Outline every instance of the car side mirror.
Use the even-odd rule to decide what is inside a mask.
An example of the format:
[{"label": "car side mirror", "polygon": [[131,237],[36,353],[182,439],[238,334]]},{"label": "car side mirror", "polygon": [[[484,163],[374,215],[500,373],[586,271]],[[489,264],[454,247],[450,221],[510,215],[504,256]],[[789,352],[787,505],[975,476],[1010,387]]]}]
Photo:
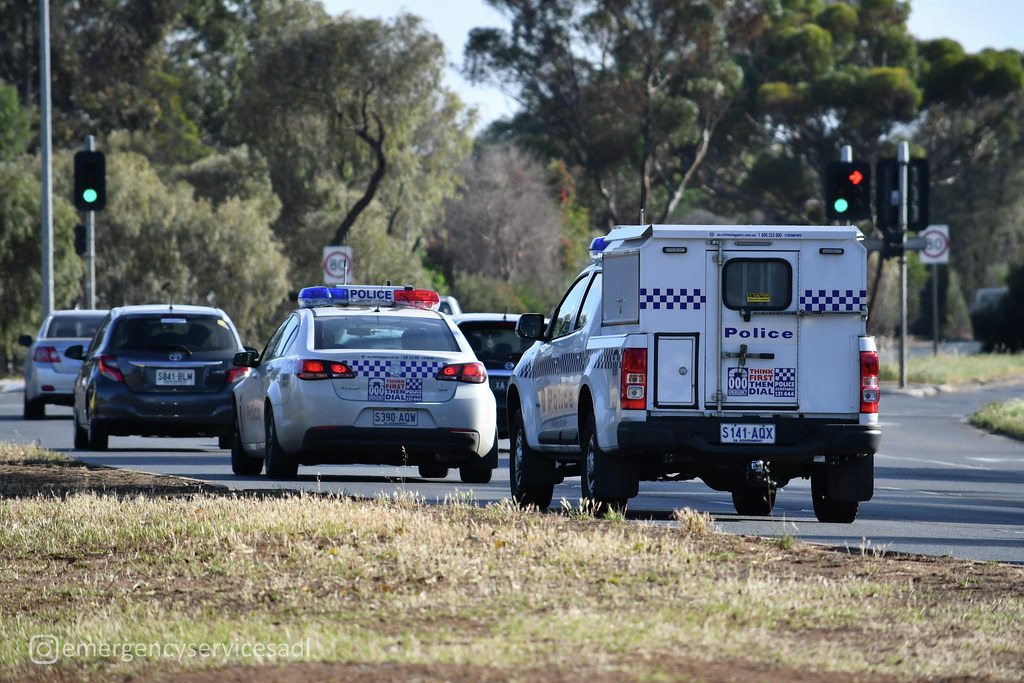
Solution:
[{"label": "car side mirror", "polygon": [[545,326],[544,323],[544,315],[537,313],[522,314],[517,322],[515,330],[518,335],[523,338],[537,340],[543,338]]},{"label": "car side mirror", "polygon": [[18,344],[27,347],[31,346],[33,339],[30,335],[25,334],[18,336]]},{"label": "car side mirror", "polygon": [[233,363],[238,366],[256,368],[259,364],[259,352],[253,349],[246,349],[245,351],[236,353],[233,359]]},{"label": "car side mirror", "polygon": [[77,344],[69,347],[64,351],[64,356],[70,359],[77,360],[85,360],[85,350],[83,345]]}]

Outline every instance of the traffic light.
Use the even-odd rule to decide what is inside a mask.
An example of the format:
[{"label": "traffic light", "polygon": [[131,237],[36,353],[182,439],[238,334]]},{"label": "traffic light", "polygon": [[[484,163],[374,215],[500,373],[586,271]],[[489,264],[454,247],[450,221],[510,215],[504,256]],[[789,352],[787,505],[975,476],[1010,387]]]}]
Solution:
[{"label": "traffic light", "polygon": [[827,165],[825,177],[826,215],[828,219],[853,222],[870,218],[871,214],[870,193],[870,166],[867,162],[854,161],[850,162],[831,162]]},{"label": "traffic light", "polygon": [[[882,230],[899,232],[900,195],[899,190],[899,162],[895,159],[880,159],[876,165],[877,178],[876,183],[876,226]],[[929,175],[927,159],[919,158],[909,160],[907,171],[907,230],[923,230],[929,226]]]},{"label": "traffic light", "polygon": [[86,254],[87,249],[86,230],[86,226],[80,224],[75,226],[74,231],[74,245],[76,254],[81,256]]},{"label": "traffic light", "polygon": [[105,157],[103,153],[98,151],[80,151],[75,154],[74,161],[74,204],[77,209],[83,211],[100,211],[105,207],[106,199],[105,176]]}]

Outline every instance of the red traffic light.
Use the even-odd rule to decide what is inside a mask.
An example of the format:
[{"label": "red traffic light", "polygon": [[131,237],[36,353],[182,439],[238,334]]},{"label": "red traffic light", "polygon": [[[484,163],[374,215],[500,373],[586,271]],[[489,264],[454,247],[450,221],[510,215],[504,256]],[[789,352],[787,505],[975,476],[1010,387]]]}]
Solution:
[{"label": "red traffic light", "polygon": [[854,170],[848,177],[851,182],[855,185],[859,185],[864,177],[862,173],[858,170]]}]

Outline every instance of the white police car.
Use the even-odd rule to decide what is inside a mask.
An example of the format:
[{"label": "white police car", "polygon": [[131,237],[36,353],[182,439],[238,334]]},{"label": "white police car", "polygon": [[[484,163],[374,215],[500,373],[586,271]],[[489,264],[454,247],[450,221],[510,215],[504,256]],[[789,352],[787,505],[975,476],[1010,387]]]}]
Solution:
[{"label": "white police car", "polygon": [[305,288],[299,293],[299,309],[290,314],[271,337],[261,355],[251,351],[236,355],[235,362],[253,370],[234,390],[235,430],[232,452],[232,469],[237,475],[259,475],[265,461],[268,477],[293,478],[299,465],[356,463],[418,466],[422,477],[444,478],[450,467],[458,467],[463,483],[488,483],[499,459],[495,400],[487,382],[487,371],[453,321],[438,311],[438,293],[406,287],[349,286]]}]

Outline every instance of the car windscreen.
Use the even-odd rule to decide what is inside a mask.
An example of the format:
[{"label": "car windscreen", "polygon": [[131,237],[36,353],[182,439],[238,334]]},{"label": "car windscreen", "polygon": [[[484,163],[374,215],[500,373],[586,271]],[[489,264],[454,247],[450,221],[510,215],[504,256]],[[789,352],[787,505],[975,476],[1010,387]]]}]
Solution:
[{"label": "car windscreen", "polygon": [[535,342],[530,339],[526,339],[516,334],[514,322],[492,322],[466,321],[459,324],[460,329],[466,337],[479,360],[485,363],[493,362],[500,363],[517,360]]},{"label": "car windscreen", "polygon": [[454,352],[460,348],[447,324],[443,320],[392,316],[365,315],[317,318],[314,325],[314,348],[326,350],[337,349],[427,351]]},{"label": "car windscreen", "polygon": [[45,338],[91,338],[104,318],[104,314],[93,315],[69,313],[55,315],[48,326],[45,334]]},{"label": "car windscreen", "polygon": [[118,320],[111,334],[110,348],[129,350],[154,350],[185,349],[191,352],[222,351],[232,351],[237,349],[237,343],[227,323],[220,318],[207,316],[203,317],[167,314],[160,316],[128,317]]}]

